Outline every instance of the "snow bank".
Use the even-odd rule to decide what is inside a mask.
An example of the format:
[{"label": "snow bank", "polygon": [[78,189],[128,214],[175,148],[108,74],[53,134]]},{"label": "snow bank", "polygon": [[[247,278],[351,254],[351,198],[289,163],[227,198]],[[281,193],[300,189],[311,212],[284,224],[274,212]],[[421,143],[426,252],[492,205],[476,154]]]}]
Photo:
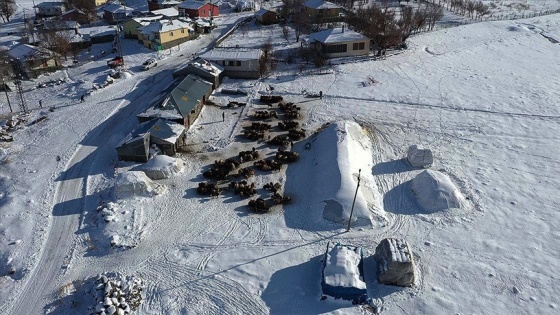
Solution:
[{"label": "snow bank", "polygon": [[425,170],[416,176],[412,181],[412,189],[414,192],[418,201],[424,210],[431,212],[446,210],[452,208],[461,208],[465,200],[461,193],[449,178],[447,175],[437,171]]},{"label": "snow bank", "polygon": [[353,299],[358,297],[363,294],[366,294],[366,285],[360,271],[360,267],[362,260],[362,255],[361,248],[357,247],[353,248],[338,243],[330,249],[330,242],[325,255],[325,260],[323,272],[323,293],[338,298]]},{"label": "snow bank", "polygon": [[[314,172],[316,188],[316,192],[324,198],[323,218],[338,223],[348,222],[353,200],[357,185],[357,176],[359,169],[369,170],[373,164],[370,148],[370,140],[361,126],[354,122],[338,122],[332,124],[320,134],[314,142],[312,150],[317,152],[317,158],[321,164]],[[360,225],[371,225],[371,218],[368,208],[368,202],[361,191],[363,185],[357,193],[352,221]],[[376,203],[376,200],[370,200],[370,203]],[[362,176],[364,176],[366,172],[362,172]]]},{"label": "snow bank", "polygon": [[182,160],[174,158],[169,156],[163,155],[156,155],[141,167],[144,172],[150,179],[155,180],[168,178],[173,175],[182,172],[184,168],[184,164]]},{"label": "snow bank", "polygon": [[158,195],[164,192],[164,186],[154,183],[144,172],[138,171],[130,171],[118,174],[115,184],[115,195],[119,198],[124,198],[135,195],[146,196]]}]

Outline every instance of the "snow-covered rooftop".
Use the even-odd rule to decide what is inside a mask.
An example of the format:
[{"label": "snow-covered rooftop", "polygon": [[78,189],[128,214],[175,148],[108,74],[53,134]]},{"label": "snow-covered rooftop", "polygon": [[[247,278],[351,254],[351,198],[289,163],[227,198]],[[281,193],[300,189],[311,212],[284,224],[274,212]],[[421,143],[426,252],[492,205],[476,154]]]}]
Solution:
[{"label": "snow-covered rooftop", "polygon": [[79,29],[79,33],[83,35],[88,35],[91,37],[108,35],[109,34],[116,34],[116,30],[114,26],[96,26],[92,27],[82,28]]},{"label": "snow-covered rooftop", "polygon": [[133,13],[131,12],[135,9],[129,7],[117,4],[111,3],[102,8],[104,9],[102,10],[112,13]]},{"label": "snow-covered rooftop", "polygon": [[[132,20],[140,24],[144,25],[148,25],[150,22],[155,21],[162,19],[162,17],[161,15],[158,15],[154,16],[150,16],[134,18]],[[154,12],[156,11],[151,11]]]},{"label": "snow-covered rooftop", "polygon": [[263,16],[265,14],[269,12],[276,13],[275,11],[268,9],[262,8],[257,11],[256,11],[254,15],[257,16]]},{"label": "snow-covered rooftop", "polygon": [[49,57],[52,52],[45,48],[39,47],[34,46],[26,44],[21,44],[9,50],[7,53],[10,57],[15,59],[22,60],[29,58],[36,57]]},{"label": "snow-covered rooftop", "polygon": [[158,20],[151,23],[145,26],[138,28],[143,34],[158,33],[171,31],[183,29],[187,29],[192,30],[193,28],[190,23],[188,23],[178,20]]},{"label": "snow-covered rooftop", "polygon": [[369,38],[359,33],[354,31],[347,28],[335,28],[313,33],[309,35],[310,39],[317,41],[324,44],[350,42],[364,40],[369,40]]},{"label": "snow-covered rooftop", "polygon": [[179,13],[177,9],[173,7],[169,7],[171,8],[168,8],[157,10],[152,11],[152,14],[159,15],[166,17],[178,17],[179,15]]},{"label": "snow-covered rooftop", "polygon": [[319,0],[307,0],[303,5],[309,8],[318,9],[322,10],[323,9],[327,9],[342,8],[341,6],[327,1]]},{"label": "snow-covered rooftop", "polygon": [[217,76],[224,71],[224,68],[221,66],[211,62],[202,58],[198,58],[187,64],[200,69],[213,75]]},{"label": "snow-covered rooftop", "polygon": [[37,8],[46,8],[59,7],[63,7],[67,4],[64,2],[42,2],[34,6]]},{"label": "snow-covered rooftop", "polygon": [[362,260],[360,247],[352,248],[337,243],[326,255],[326,261],[324,271],[324,278],[325,284],[335,287],[366,289],[366,284],[360,277],[360,272],[358,266]]},{"label": "snow-covered rooftop", "polygon": [[251,60],[256,60],[260,59],[261,54],[263,50],[257,49],[235,48],[215,48],[201,55],[202,58],[213,61],[214,60],[238,60],[242,61]]},{"label": "snow-covered rooftop", "polygon": [[207,3],[208,2],[202,1],[187,0],[178,5],[178,8],[187,9],[191,9],[196,10],[198,9]]}]

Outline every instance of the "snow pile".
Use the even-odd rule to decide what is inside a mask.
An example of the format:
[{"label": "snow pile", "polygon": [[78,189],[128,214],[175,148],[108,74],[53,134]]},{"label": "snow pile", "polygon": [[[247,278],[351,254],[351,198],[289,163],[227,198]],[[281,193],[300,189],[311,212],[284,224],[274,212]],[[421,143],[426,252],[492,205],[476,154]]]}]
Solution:
[{"label": "snow pile", "polygon": [[430,168],[433,163],[433,155],[431,150],[418,148],[415,144],[409,147],[407,154],[407,159],[411,166],[417,168]]},{"label": "snow pile", "polygon": [[129,171],[122,173],[118,174],[115,184],[115,194],[117,198],[125,198],[129,196],[139,195],[142,196],[151,196],[160,194],[165,191],[165,187],[153,182],[144,172],[140,171]]},{"label": "snow pile", "polygon": [[165,155],[156,155],[141,167],[144,172],[150,179],[155,180],[168,178],[175,174],[182,172],[184,168],[184,164],[182,160],[178,159]]},{"label": "snow pile", "polygon": [[325,259],[323,273],[323,281],[322,286],[324,294],[332,296],[336,298],[353,299],[358,297],[366,293],[366,286],[360,271],[362,260],[362,255],[361,248],[357,247],[353,248],[337,243],[330,251],[328,245]]},{"label": "snow pile", "polygon": [[143,281],[139,278],[131,277],[124,278],[117,276],[109,278],[105,275],[99,275],[91,288],[85,288],[86,293],[93,294],[95,301],[95,306],[89,308],[90,314],[125,315],[130,314],[138,308],[142,301],[142,293],[144,285]]},{"label": "snow pile", "polygon": [[437,171],[425,170],[416,176],[412,181],[412,189],[414,192],[419,203],[425,211],[433,212],[450,209],[451,208],[461,208],[465,200],[463,196],[447,175]]},{"label": "snow pile", "polygon": [[[340,223],[348,222],[350,215],[353,200],[357,185],[357,177],[359,169],[370,170],[373,164],[370,148],[371,142],[367,136],[364,129],[355,122],[339,122],[332,124],[317,137],[311,150],[316,152],[317,167],[313,170],[315,191],[322,199],[325,204],[323,211],[323,218],[333,222]],[[363,187],[358,192],[356,198],[352,221],[360,225],[371,225],[371,218],[368,208],[368,201],[379,209],[378,200],[367,200],[362,191]],[[361,176],[366,176],[364,171]],[[376,197],[372,199],[380,199]]]},{"label": "snow pile", "polygon": [[378,278],[380,283],[399,286],[412,286],[415,280],[414,267],[415,269],[414,261],[410,247],[406,241],[392,238],[388,238],[381,241],[379,245],[377,246],[375,255],[378,265]]}]

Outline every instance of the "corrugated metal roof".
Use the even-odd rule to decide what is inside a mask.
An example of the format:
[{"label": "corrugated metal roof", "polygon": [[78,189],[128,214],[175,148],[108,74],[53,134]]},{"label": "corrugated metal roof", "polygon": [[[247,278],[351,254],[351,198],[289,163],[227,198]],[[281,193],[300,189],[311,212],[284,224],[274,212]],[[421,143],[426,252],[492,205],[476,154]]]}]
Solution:
[{"label": "corrugated metal roof", "polygon": [[145,134],[148,133],[152,136],[169,142],[171,143],[175,143],[178,137],[182,134],[185,129],[182,125],[174,122],[163,119],[154,119],[143,123],[136,129],[128,135],[119,143],[118,147],[125,145],[129,143],[135,142],[144,137]]},{"label": "corrugated metal roof", "polygon": [[261,49],[232,48],[216,48],[201,55],[202,58],[212,61],[217,60],[237,60],[241,61],[254,60],[259,60],[261,55]]},{"label": "corrugated metal roof", "polygon": [[333,3],[321,0],[309,0],[303,4],[305,6],[310,8],[322,10],[323,9],[327,9],[342,8],[341,6]]},{"label": "corrugated metal roof", "polygon": [[[189,74],[179,85],[172,90],[168,99],[167,102],[173,104],[183,118],[189,115],[189,114],[202,99],[204,95],[210,93],[212,90],[212,83],[208,82],[197,76],[191,75]],[[166,103],[163,107],[167,107]]]}]

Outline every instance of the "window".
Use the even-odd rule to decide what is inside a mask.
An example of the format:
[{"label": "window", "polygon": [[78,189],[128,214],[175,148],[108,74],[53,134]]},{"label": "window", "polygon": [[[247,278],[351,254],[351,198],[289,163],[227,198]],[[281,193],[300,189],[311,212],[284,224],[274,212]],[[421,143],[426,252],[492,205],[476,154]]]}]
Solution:
[{"label": "window", "polygon": [[241,62],[239,61],[235,61],[235,66],[241,66]]},{"label": "window", "polygon": [[347,44],[342,44],[338,45],[330,45],[324,46],[323,51],[325,53],[340,53],[347,52]]},{"label": "window", "polygon": [[181,33],[184,33],[186,31],[183,29],[181,29]]},{"label": "window", "polygon": [[201,11],[202,16],[203,15],[205,14],[205,10],[203,8]]},{"label": "window", "polygon": [[235,61],[228,61],[227,64],[229,66],[235,66]]},{"label": "window", "polygon": [[170,32],[170,36],[173,36],[173,32]]},{"label": "window", "polygon": [[365,43],[363,42],[359,43],[353,43],[353,50],[364,50],[365,48]]}]

